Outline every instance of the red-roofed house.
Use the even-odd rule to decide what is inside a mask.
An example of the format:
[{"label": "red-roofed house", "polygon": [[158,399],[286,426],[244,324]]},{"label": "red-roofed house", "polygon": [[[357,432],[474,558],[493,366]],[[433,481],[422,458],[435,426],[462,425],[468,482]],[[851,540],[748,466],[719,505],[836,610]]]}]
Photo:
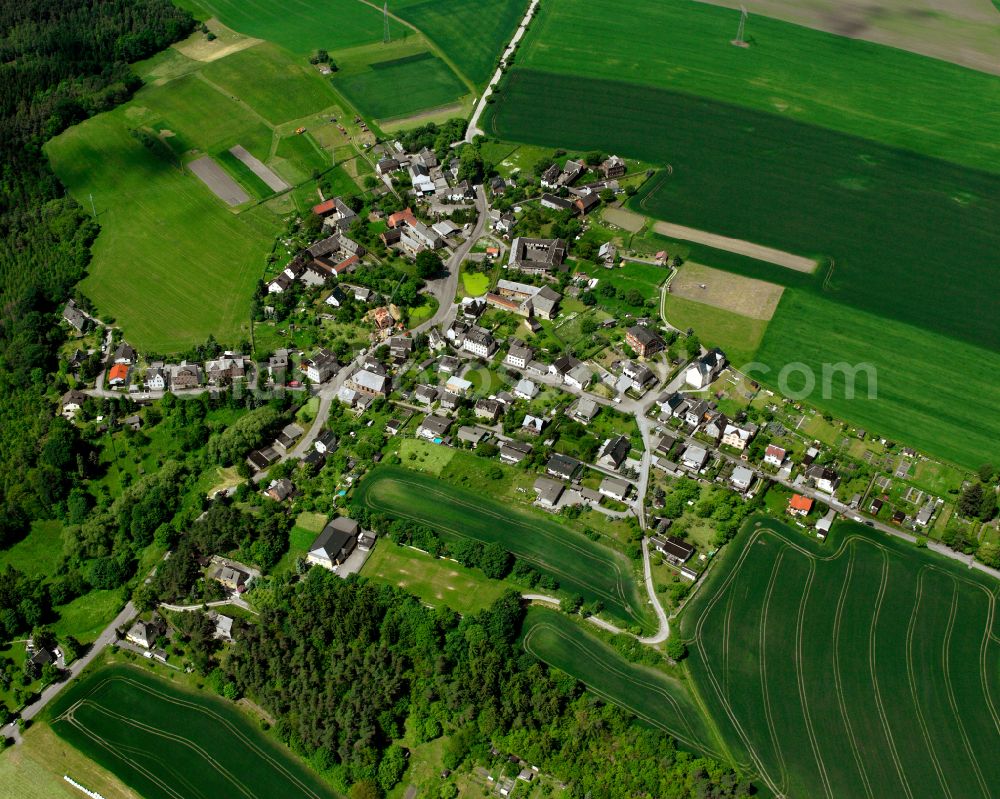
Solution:
[{"label": "red-roofed house", "polygon": [[415,226],[417,221],[411,209],[407,208],[402,211],[391,214],[386,221],[389,228],[395,228],[404,224],[410,226]]},{"label": "red-roofed house", "polygon": [[330,199],[314,206],[313,205],[312,211],[313,213],[321,216],[325,216],[333,212],[336,208],[335,199]]},{"label": "red-roofed house", "polygon": [[334,266],[334,270],[337,275],[341,275],[351,267],[361,261],[357,255],[353,255],[338,263]]},{"label": "red-roofed house", "polygon": [[786,450],[778,446],[771,444],[766,447],[764,462],[777,467],[781,467],[786,457]]},{"label": "red-roofed house", "polygon": [[812,510],[814,502],[812,499],[798,494],[794,494],[789,501],[788,506],[788,511],[791,515],[806,516]]},{"label": "red-roofed house", "polygon": [[115,386],[122,385],[127,381],[129,368],[127,363],[115,363],[108,372],[108,382],[110,386]]}]

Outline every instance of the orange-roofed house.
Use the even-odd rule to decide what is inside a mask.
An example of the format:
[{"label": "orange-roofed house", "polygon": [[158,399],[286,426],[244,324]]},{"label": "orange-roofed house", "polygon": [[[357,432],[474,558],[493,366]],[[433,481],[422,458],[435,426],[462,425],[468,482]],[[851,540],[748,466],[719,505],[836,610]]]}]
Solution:
[{"label": "orange-roofed house", "polygon": [[387,224],[389,228],[395,228],[401,225],[405,224],[409,226],[415,226],[417,221],[411,209],[407,208],[402,211],[397,212],[390,215],[387,220]]},{"label": "orange-roofed house", "polygon": [[788,511],[791,515],[800,516],[806,516],[812,510],[814,503],[813,499],[798,494],[794,494],[789,501],[788,506]]},{"label": "orange-roofed house", "polygon": [[115,363],[108,372],[108,384],[111,386],[118,386],[126,383],[129,369],[128,364],[122,363]]},{"label": "orange-roofed house", "polygon": [[311,209],[313,213],[320,216],[325,216],[333,212],[336,208],[335,199],[330,199],[316,205]]}]

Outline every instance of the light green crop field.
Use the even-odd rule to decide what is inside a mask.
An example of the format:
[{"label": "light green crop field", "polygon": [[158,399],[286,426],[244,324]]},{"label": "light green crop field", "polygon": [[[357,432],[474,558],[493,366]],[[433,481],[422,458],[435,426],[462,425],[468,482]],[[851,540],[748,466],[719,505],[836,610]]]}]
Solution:
[{"label": "light green crop field", "polygon": [[361,571],[361,575],[401,588],[417,597],[425,603],[434,606],[445,605],[462,614],[471,614],[487,608],[502,595],[508,586],[502,582],[487,578],[480,570],[467,568],[457,563],[435,558],[426,553],[400,546],[384,538],[372,552]]},{"label": "light green crop field", "polygon": [[[266,2],[247,3],[236,0],[196,0],[197,7],[210,13],[235,31],[254,37],[269,40],[294,53],[307,55],[318,49],[334,50],[383,41],[383,16],[380,9],[355,0],[296,0],[292,3]],[[402,37],[407,32],[404,26],[394,20],[390,20],[390,33],[393,40]]]},{"label": "light green crop field", "polygon": [[940,557],[851,523],[840,523],[824,545],[774,521],[763,521],[743,529],[682,615],[681,628],[691,647],[688,669],[703,700],[735,750],[741,747],[773,793],[790,796],[991,796],[1000,782],[1000,762],[993,755],[1000,740],[999,652],[995,617],[996,583]]},{"label": "light green crop field", "polygon": [[334,85],[352,104],[378,120],[405,116],[421,110],[443,106],[457,102],[467,94],[467,88],[445,62],[429,51],[425,50],[400,57],[354,65],[335,76]]},{"label": "light green crop field", "polygon": [[[1000,78],[887,47],[820,32],[755,15],[750,30],[753,39],[751,48],[732,47],[737,18],[730,10],[685,0],[632,0],[628,14],[616,0],[550,0],[541,5],[515,60],[521,68],[662,88],[731,103],[873,140],[1000,173],[1000,116],[981,112],[1000,104]],[[620,125],[606,125],[613,132],[625,127],[628,105],[622,104]],[[662,130],[667,134],[678,122],[672,117]],[[593,116],[605,123],[609,118],[597,113]]]},{"label": "light green crop field", "polygon": [[731,363],[739,367],[752,361],[768,327],[768,321],[750,317],[667,293],[664,304],[666,318],[671,325],[683,331],[691,327],[705,346],[722,348]]},{"label": "light green crop field", "polygon": [[561,590],[581,595],[588,602],[599,600],[604,603],[606,614],[618,622],[647,628],[652,624],[632,572],[632,567],[625,557],[542,515],[513,508],[491,500],[488,496],[447,484],[436,478],[393,466],[383,466],[376,469],[362,481],[355,493],[354,501],[372,510],[426,525],[445,538],[466,538],[489,543],[499,543],[543,572],[556,577]]},{"label": "light green crop field", "polygon": [[499,58],[527,10],[527,0],[413,0],[398,0],[390,8],[396,15],[412,24],[443,51],[466,77],[479,87],[485,86],[495,70]]},{"label": "light green crop field", "polygon": [[[876,434],[893,438],[971,469],[985,462],[1000,462],[1000,381],[1000,353],[938,336],[919,328],[858,311],[800,290],[786,290],[755,357],[769,368],[769,372],[754,371],[752,376],[774,387],[783,366],[795,362],[807,365],[816,377],[816,386],[807,399],[841,418],[851,419]],[[822,390],[823,363],[873,364],[877,374],[877,400],[868,399],[866,377],[859,375],[854,399],[848,399],[844,377],[834,375],[829,393]],[[791,375],[786,383],[796,391],[805,387],[801,375]]]},{"label": "light green crop field", "polygon": [[674,737],[688,748],[724,761],[729,760],[702,712],[697,706],[683,683],[661,672],[629,662],[618,653],[563,614],[540,607],[530,607],[522,627],[522,640],[525,650],[546,663],[571,675],[587,685],[589,690],[629,711],[644,721]]},{"label": "light green crop field", "polygon": [[189,692],[133,666],[105,666],[80,679],[60,695],[46,712],[54,732],[148,799],[175,799],[179,796],[208,797],[227,795],[324,798],[336,795],[316,775],[247,721],[233,706],[216,697]]},{"label": "light green crop field", "polygon": [[293,134],[280,139],[277,145],[273,166],[275,170],[291,183],[296,184],[302,183],[310,178],[313,172],[325,169],[331,163],[318,148],[307,132],[302,135]]},{"label": "light green crop field", "polygon": [[336,104],[336,97],[327,80],[303,60],[294,60],[272,44],[264,43],[206,64],[201,71],[203,77],[249,105],[270,123],[275,125],[303,118]]}]

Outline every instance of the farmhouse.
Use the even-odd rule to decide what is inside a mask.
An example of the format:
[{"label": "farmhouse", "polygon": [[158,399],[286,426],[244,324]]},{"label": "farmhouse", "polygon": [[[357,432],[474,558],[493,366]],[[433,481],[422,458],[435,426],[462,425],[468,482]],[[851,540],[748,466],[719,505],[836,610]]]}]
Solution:
[{"label": "farmhouse", "polygon": [[678,566],[684,563],[692,557],[694,553],[694,547],[683,540],[675,536],[669,536],[663,537],[657,536],[653,536],[650,540],[656,550],[665,556],[666,560],[673,565]]},{"label": "farmhouse", "polygon": [[537,239],[518,237],[512,243],[508,263],[508,268],[516,269],[529,274],[546,274],[559,267],[564,261],[567,250],[566,242],[560,239]]},{"label": "farmhouse", "polygon": [[311,545],[306,557],[307,562],[333,570],[343,564],[357,546],[357,540],[361,529],[357,522],[347,517],[338,517],[327,524]]},{"label": "farmhouse", "polygon": [[665,349],[666,344],[661,337],[644,326],[638,325],[626,329],[626,342],[640,357],[647,358]]},{"label": "farmhouse", "polygon": [[600,484],[599,491],[601,495],[606,496],[618,501],[625,502],[631,492],[632,484],[625,480],[619,478],[605,477]]},{"label": "farmhouse", "polygon": [[558,180],[562,171],[558,164],[553,163],[541,174],[540,182],[543,187],[553,189],[558,188],[559,185]]},{"label": "farmhouse", "polygon": [[574,200],[573,205],[577,213],[583,216],[587,214],[600,204],[600,198],[596,192],[590,192],[581,196]]},{"label": "farmhouse", "polygon": [[575,210],[574,204],[571,200],[549,193],[543,193],[540,202],[541,206],[552,210],[561,211],[568,211]]},{"label": "farmhouse", "polygon": [[624,160],[617,156],[613,155],[600,164],[599,170],[605,179],[618,178],[622,176],[626,173],[626,165]]}]

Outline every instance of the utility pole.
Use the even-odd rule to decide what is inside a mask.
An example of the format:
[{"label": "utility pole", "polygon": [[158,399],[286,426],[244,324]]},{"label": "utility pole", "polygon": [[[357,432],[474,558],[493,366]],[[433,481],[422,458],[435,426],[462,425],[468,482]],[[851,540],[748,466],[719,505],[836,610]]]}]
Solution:
[{"label": "utility pole", "polygon": [[737,35],[736,39],[732,40],[732,45],[745,48],[749,46],[744,38],[745,30],[745,25],[748,17],[748,13],[745,6],[741,5],[740,9],[741,11]]}]

